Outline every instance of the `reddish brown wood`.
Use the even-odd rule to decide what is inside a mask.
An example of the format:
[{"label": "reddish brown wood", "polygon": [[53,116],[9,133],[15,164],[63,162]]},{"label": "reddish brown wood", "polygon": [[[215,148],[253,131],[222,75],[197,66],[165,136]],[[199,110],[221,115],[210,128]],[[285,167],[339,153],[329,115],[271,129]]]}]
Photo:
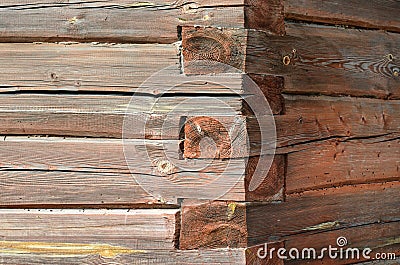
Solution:
[{"label": "reddish brown wood", "polygon": [[246,37],[246,30],[234,29],[202,28],[203,27],[183,27],[182,32],[182,51],[184,62],[184,74],[204,74],[226,72],[238,72],[244,69],[245,51],[247,35]]},{"label": "reddish brown wood", "polygon": [[284,7],[283,0],[244,0],[245,8],[244,6],[245,24],[245,28],[252,29],[262,30],[271,32],[275,34],[281,35],[285,35],[284,16]]},{"label": "reddish brown wood", "polygon": [[299,149],[288,154],[286,181],[286,192],[290,193],[327,187],[335,187],[343,185],[380,182],[398,180],[400,177],[400,144],[399,135],[361,140],[339,141],[341,140],[330,140],[302,145]]},{"label": "reddish brown wood", "polygon": [[276,248],[275,249],[283,248],[284,246],[284,242],[272,242],[270,243],[265,244],[249,247],[251,248],[247,248],[246,253],[246,265],[282,265],[284,264],[284,260],[280,259],[275,255],[273,255],[271,259],[269,255],[268,254],[266,258],[260,258],[258,254],[263,255],[264,253],[258,250],[261,248],[263,249],[267,248],[268,249]]},{"label": "reddish brown wood", "polygon": [[400,189],[400,185],[398,181],[381,184],[372,184],[326,189],[287,196],[286,201],[281,203],[253,204],[244,204],[224,202],[215,202],[204,205],[182,207],[182,221],[180,241],[182,249],[190,249],[216,247],[237,247],[247,245],[252,246],[266,242],[277,241],[299,234],[307,235],[340,229],[344,230],[351,227],[383,222],[398,222],[399,215],[397,209],[399,202],[398,193]]},{"label": "reddish brown wood", "polygon": [[213,202],[209,203],[191,206],[182,206],[182,212],[180,241],[180,249],[211,248],[227,247],[234,248],[243,247],[247,246],[246,211],[245,205],[232,202]]},{"label": "reddish brown wood", "polygon": [[398,15],[397,15],[400,8],[400,4],[398,1],[388,0],[376,0],[368,1],[368,5],[362,0],[327,0],[323,1],[311,0],[302,1],[294,0],[284,0],[285,12],[285,16],[287,19],[313,22],[326,23],[334,25],[341,25],[374,29],[382,29],[396,32],[400,32],[400,21]]},{"label": "reddish brown wood", "polygon": [[[290,237],[285,240],[285,245],[286,249],[296,248],[301,250],[305,248],[313,248],[317,250],[317,255],[320,255],[321,249],[330,245],[333,247],[339,248],[337,245],[337,238],[341,237],[345,237],[348,243],[347,245],[342,247],[344,251],[350,248],[355,248],[359,249],[359,259],[355,255],[353,259],[351,254],[348,254],[348,259],[339,259],[340,255],[341,254],[337,253],[338,258],[334,259],[330,258],[326,252],[323,259],[319,259],[307,260],[307,264],[317,265],[322,263],[330,265],[341,264],[352,264],[364,262],[360,264],[397,264],[395,260],[382,260],[381,263],[377,263],[373,262],[377,253],[393,254],[398,257],[400,252],[398,236],[400,232],[400,224],[397,220],[396,222],[382,223],[374,223],[352,227],[345,229],[341,229],[305,235],[303,234],[295,235]],[[295,259],[286,261],[286,264],[304,264],[304,259]],[[362,256],[362,251],[367,248],[371,248],[372,252],[368,254],[371,258],[370,260]]]},{"label": "reddish brown wood", "polygon": [[400,98],[398,91],[400,66],[397,59],[399,55],[396,47],[399,40],[398,34],[384,32],[339,28],[316,25],[308,25],[292,23],[286,23],[286,36],[272,36],[260,31],[250,31],[248,35],[246,54],[246,73],[262,73],[283,76],[285,81],[284,92],[294,94],[306,94],[345,95],[394,99]]},{"label": "reddish brown wood", "polygon": [[246,196],[246,201],[280,201],[284,200],[284,195],[285,191],[284,189],[285,183],[286,157],[283,155],[276,155],[269,170],[267,174],[261,183],[258,188],[253,191],[249,191],[249,184],[254,172],[255,168],[258,164],[260,156],[250,157],[247,162],[245,178]]},{"label": "reddish brown wood", "polygon": [[283,114],[285,106],[285,100],[281,93],[284,89],[284,78],[277,76],[268,75],[262,74],[247,74],[253,80],[267,100],[270,108],[273,114]]},{"label": "reddish brown wood", "polygon": [[275,116],[275,120],[278,140],[277,145],[281,147],[291,146],[331,138],[361,138],[376,137],[388,134],[393,134],[400,133],[400,117],[396,114],[400,112],[400,101],[396,100],[386,100],[346,97],[307,96],[291,95],[285,95],[285,115]]}]

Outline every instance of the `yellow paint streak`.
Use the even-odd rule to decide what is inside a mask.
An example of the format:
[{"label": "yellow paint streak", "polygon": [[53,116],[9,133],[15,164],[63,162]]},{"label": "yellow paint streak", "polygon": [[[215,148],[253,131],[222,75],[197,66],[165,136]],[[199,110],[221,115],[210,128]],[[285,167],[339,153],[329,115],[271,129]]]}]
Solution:
[{"label": "yellow paint streak", "polygon": [[140,250],[135,250],[118,246],[114,246],[106,244],[86,244],[64,243],[38,242],[7,241],[0,241],[0,253],[13,254],[34,254],[51,255],[70,256],[89,255],[93,255],[97,254],[103,257],[108,258],[112,258],[118,255],[125,254],[134,254],[143,253],[146,251]]},{"label": "yellow paint streak", "polygon": [[379,248],[393,245],[400,244],[400,237],[395,237],[395,238],[387,240],[382,244],[375,246],[375,248]]},{"label": "yellow paint streak", "polygon": [[236,203],[229,203],[228,206],[228,219],[231,219],[233,216],[235,212],[237,205]]},{"label": "yellow paint streak", "polygon": [[333,228],[339,225],[339,222],[337,221],[333,221],[335,222],[327,222],[319,224],[318,225],[312,226],[303,229],[301,230],[306,231],[323,230]]},{"label": "yellow paint streak", "polygon": [[78,21],[77,17],[73,17],[69,19],[68,20],[68,21],[70,24],[74,24]]}]

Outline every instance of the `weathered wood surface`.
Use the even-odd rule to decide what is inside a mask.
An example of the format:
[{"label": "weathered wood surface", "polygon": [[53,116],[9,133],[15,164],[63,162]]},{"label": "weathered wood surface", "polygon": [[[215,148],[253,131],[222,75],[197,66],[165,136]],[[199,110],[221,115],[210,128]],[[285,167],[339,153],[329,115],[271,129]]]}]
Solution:
[{"label": "weathered wood surface", "polygon": [[208,264],[231,265],[241,265],[245,264],[247,250],[242,248],[240,249],[226,249],[204,250],[180,251],[181,250],[169,251],[156,250],[154,251],[146,251],[145,253],[131,254],[124,254],[111,258],[105,258],[98,255],[67,255],[63,256],[28,254],[23,255],[9,254],[0,254],[0,263],[6,265],[19,265],[23,264],[38,265],[48,264],[49,265],[58,264],[62,265],[79,264],[101,264],[105,265],[126,264],[138,265],[145,264],[152,264],[157,265],[161,264],[170,265],[201,265]]},{"label": "weathered wood surface", "polygon": [[277,130],[277,146],[282,147],[326,139],[333,138],[360,138],[375,137],[390,134],[400,133],[400,118],[398,114],[400,111],[400,101],[396,100],[385,100],[361,98],[343,97],[311,96],[289,95],[284,95],[285,105],[285,114],[274,116]]},{"label": "weathered wood surface", "polygon": [[[209,190],[209,195],[193,192],[190,198],[203,199],[216,199],[241,201],[276,200],[281,200],[283,195],[284,157],[280,156],[275,157],[270,171],[257,190],[249,191],[248,183],[254,172],[254,162],[246,163],[246,159],[219,160],[210,159],[206,160],[191,159],[181,160],[179,152],[179,141],[155,141],[129,140],[125,145],[125,151],[122,140],[89,138],[85,139],[75,138],[69,139],[37,137],[7,137],[0,142],[0,184],[2,192],[0,194],[0,205],[8,207],[12,205],[52,205],[56,204],[71,205],[87,204],[92,205],[109,205],[114,204],[128,205],[156,203],[177,203],[175,195],[184,194],[180,189],[186,189],[196,187]],[[151,195],[146,192],[147,186],[142,186],[144,177],[147,182],[154,181],[155,186],[160,183],[158,179],[163,178],[175,184],[175,188],[162,194],[156,192]],[[225,179],[224,183],[218,182],[214,183],[218,178]]]},{"label": "weathered wood surface", "polygon": [[10,44],[2,43],[0,47],[0,92],[35,90],[48,90],[53,91],[57,90],[84,91],[133,92],[148,78],[153,74],[168,66],[177,66],[165,72],[164,76],[160,76],[160,83],[153,82],[154,87],[147,88],[151,91],[157,90],[157,86],[162,85],[162,80],[170,76],[179,75],[179,58],[177,48],[172,45],[150,44],[67,44],[52,44],[48,43],[38,44],[32,44],[14,43]]},{"label": "weathered wood surface", "polygon": [[[348,259],[339,259],[340,255],[338,252],[336,260],[329,257],[326,251],[323,259],[305,260],[297,259],[287,260],[285,264],[321,264],[321,263],[330,265],[341,264],[397,264],[395,259],[391,256],[379,262],[374,262],[377,253],[383,253],[398,256],[400,254],[399,241],[398,237],[400,233],[400,224],[398,220],[394,222],[370,224],[352,227],[345,229],[341,229],[305,235],[301,234],[292,236],[285,240],[285,248],[288,250],[292,248],[296,248],[300,250],[307,248],[313,248],[317,251],[317,255],[321,255],[321,249],[330,245],[334,248],[340,248],[337,244],[337,240],[340,236],[346,238],[347,244],[341,247],[344,251],[350,248],[355,248],[359,249],[359,257],[344,253],[343,256],[348,255]],[[365,248],[369,248],[373,251],[369,255],[371,259],[363,257],[362,252]]]},{"label": "weathered wood surface", "polygon": [[274,34],[281,35],[285,34],[284,15],[284,5],[283,0],[244,0],[245,5],[244,8],[245,24],[245,28],[251,29],[255,29],[259,30],[268,31]]},{"label": "weathered wood surface", "polygon": [[[121,138],[125,113],[128,115],[126,122],[132,122],[132,126],[127,125],[128,130],[126,137],[131,138],[142,138],[143,134],[148,138],[179,139],[180,117],[202,113],[205,115],[222,116],[228,113],[241,115],[244,101],[239,97],[208,97],[202,96],[189,98],[184,96],[168,97],[159,98],[147,96],[90,95],[58,94],[51,95],[41,94],[5,94],[0,97],[0,111],[1,119],[0,133],[4,135],[26,135],[33,134],[67,136],[96,136]],[[160,125],[166,123],[163,131]]]},{"label": "weathered wood surface", "polygon": [[73,255],[99,255],[105,257],[112,257],[122,254],[134,254],[142,251],[159,249],[172,250],[176,248],[176,234],[179,230],[179,210],[173,209],[146,209],[116,210],[74,210],[70,209],[22,210],[2,209],[0,213],[2,221],[0,225],[1,231],[0,254],[22,254]]},{"label": "weathered wood surface", "polygon": [[292,152],[287,155],[286,188],[286,192],[290,193],[327,187],[334,187],[343,185],[390,181],[400,179],[400,134],[391,136],[359,140],[342,141],[333,139],[318,143],[305,144],[298,150]]},{"label": "weathered wood surface", "polygon": [[122,0],[104,1],[52,1],[48,0],[42,1],[25,1],[18,3],[11,0],[1,2],[0,9],[0,41],[5,42],[57,41],[64,40],[114,42],[147,43],[153,42],[164,43],[171,43],[178,40],[178,25],[195,25],[229,27],[244,27],[244,2],[239,0],[231,1],[222,0],[218,1],[203,0],[199,1],[176,1],[172,0],[164,1],[159,0],[150,2]]},{"label": "weathered wood surface", "polygon": [[[302,94],[347,95],[363,97],[374,97],[387,99],[400,99],[398,91],[400,67],[398,60],[397,44],[400,40],[398,34],[385,32],[339,28],[317,25],[308,25],[292,23],[287,23],[285,36],[272,35],[262,31],[250,31],[243,29],[225,29],[184,27],[182,33],[182,52],[184,59],[184,72],[188,74],[202,74],[216,72],[235,72],[231,67],[253,74],[266,74],[284,77],[285,83],[283,92],[294,94]],[[211,65],[203,62],[205,59],[219,62]]]},{"label": "weathered wood surface", "polygon": [[382,29],[396,32],[400,32],[400,20],[398,14],[400,7],[400,3],[395,0],[376,0],[368,1],[368,5],[364,0],[327,0],[323,1],[311,0],[305,0],[301,1],[295,0],[284,0],[285,18],[293,20],[307,21],[311,22],[326,23],[336,25],[344,25],[352,27],[360,27],[374,29]]},{"label": "weathered wood surface", "polygon": [[354,96],[399,99],[400,73],[398,46],[400,39],[398,34],[384,32],[338,28],[316,25],[310,25],[287,23],[286,28],[286,36],[272,36],[259,31],[250,31],[248,35],[246,57],[246,73],[263,73],[283,76],[285,83],[284,92],[297,94],[349,95]]},{"label": "weathered wood surface", "polygon": [[[45,253],[25,254],[5,253],[0,251],[0,263],[6,265],[12,265],[31,264],[35,265],[50,264],[59,264],[63,265],[76,264],[102,264],[106,265],[125,264],[146,264],[185,265],[191,265],[195,264],[202,265],[206,264],[225,265],[262,265],[266,264],[271,265],[283,265],[283,260],[273,259],[260,260],[257,255],[258,246],[247,248],[236,248],[234,249],[224,248],[208,250],[157,250],[147,250],[141,253],[122,253],[113,257],[106,257],[96,254],[77,254],[73,255],[69,254],[65,251],[66,254],[50,255]],[[280,247],[282,243],[272,243],[268,245],[274,247]]]},{"label": "weathered wood surface", "polygon": [[187,206],[182,208],[182,222],[180,240],[180,247],[184,249],[219,247],[232,247],[251,246],[265,242],[282,240],[288,237],[299,234],[305,235],[317,232],[329,231],[338,229],[343,230],[352,227],[384,222],[398,222],[400,217],[398,210],[399,199],[397,195],[400,189],[399,181],[384,183],[342,187],[307,192],[300,194],[288,195],[285,202],[264,204],[248,204],[215,202],[199,206]]}]

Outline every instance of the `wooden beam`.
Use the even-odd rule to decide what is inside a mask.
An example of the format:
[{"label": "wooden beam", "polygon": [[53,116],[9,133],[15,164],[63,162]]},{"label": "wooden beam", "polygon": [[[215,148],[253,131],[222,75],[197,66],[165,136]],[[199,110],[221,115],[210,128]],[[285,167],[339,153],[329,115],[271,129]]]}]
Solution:
[{"label": "wooden beam", "polygon": [[397,208],[399,201],[397,194],[400,189],[399,181],[384,183],[372,184],[326,189],[298,194],[288,195],[283,203],[251,204],[220,202],[216,202],[200,205],[182,206],[182,222],[180,240],[180,248],[187,249],[225,247],[239,247],[256,245],[265,242],[278,241],[287,237],[299,234],[306,235],[320,232],[340,229],[344,230],[351,227],[381,222],[393,222],[399,219]]},{"label": "wooden beam", "polygon": [[[316,249],[317,255],[321,255],[321,249],[330,245],[334,248],[340,248],[337,244],[337,239],[343,237],[347,240],[347,244],[341,247],[344,252],[344,259],[339,259],[340,255],[339,251],[335,251],[337,258],[330,258],[327,251],[322,259],[307,259],[307,264],[317,265],[322,263],[331,265],[337,264],[339,260],[341,264],[352,264],[362,262],[366,262],[360,264],[376,264],[372,262],[380,256],[374,256],[378,253],[393,254],[398,257],[400,253],[399,246],[400,223],[397,221],[386,223],[374,223],[341,229],[306,234],[301,234],[288,237],[285,241],[285,246],[287,250],[294,248],[301,250],[308,248]],[[285,260],[286,264],[304,264],[305,259],[298,259]],[[346,249],[355,248],[359,249],[359,259],[355,251],[354,256],[350,253],[346,254]],[[370,248],[372,253],[366,254],[371,257],[369,259],[363,256],[362,253],[365,248]],[[397,261],[390,257],[386,256],[387,259],[381,264],[390,264]]]},{"label": "wooden beam", "polygon": [[10,254],[46,255],[77,256],[97,255],[107,258],[113,258],[120,254],[138,254],[147,250],[174,250],[177,244],[176,234],[179,230],[179,210],[173,209],[91,210],[52,209],[40,210],[20,210],[4,209],[0,211],[2,237],[0,243],[0,251],[1,255]]},{"label": "wooden beam", "polygon": [[[208,250],[164,250],[160,249],[156,250],[147,250],[141,253],[121,253],[117,256],[113,257],[104,257],[95,254],[81,255],[49,255],[45,253],[36,254],[0,253],[0,259],[4,265],[34,264],[32,265],[53,264],[94,264],[98,263],[110,265],[117,263],[124,264],[153,264],[182,265],[193,264],[197,265],[208,264],[235,265],[252,265],[256,264],[263,265],[283,265],[283,261],[276,259],[268,259],[262,260],[257,257],[258,246],[247,248],[236,248],[234,249],[224,248]],[[273,243],[268,246],[275,247],[282,245],[282,243]]]},{"label": "wooden beam", "polygon": [[[134,92],[147,79],[153,74],[167,67],[172,66],[158,77],[160,82],[152,81],[152,87],[148,88],[149,91],[157,91],[162,84],[162,79],[166,79],[170,76],[178,76],[180,72],[178,50],[174,45],[148,44],[102,44],[90,43],[86,44],[68,43],[41,43],[37,44],[13,43],[0,43],[0,92],[16,91],[43,90],[55,91],[59,90],[78,91]],[[18,17],[14,14],[8,17]]]},{"label": "wooden beam", "polygon": [[178,25],[195,25],[244,28],[244,4],[242,0],[228,1],[224,0],[214,1],[181,1],[177,2],[172,0],[164,1],[158,0],[149,2],[121,0],[105,1],[80,1],[76,0],[61,3],[48,0],[42,1],[33,1],[18,4],[11,0],[3,1],[0,6],[1,28],[0,42],[22,42],[45,41],[50,42],[67,40],[82,41],[93,41],[127,43],[170,43],[178,41]]},{"label": "wooden beam", "polygon": [[310,22],[325,23],[335,25],[343,25],[353,27],[359,27],[373,29],[379,29],[397,32],[400,32],[400,20],[397,15],[397,13],[400,9],[400,3],[397,1],[386,0],[382,1],[376,0],[369,1],[367,6],[363,0],[333,0],[323,1],[309,0],[305,1],[289,0],[284,0],[285,18],[292,20],[306,21]]},{"label": "wooden beam", "polygon": [[260,73],[283,76],[285,81],[284,93],[303,94],[344,95],[390,99],[400,99],[398,87],[400,83],[399,78],[400,66],[397,60],[399,56],[396,48],[400,37],[396,34],[384,32],[339,28],[316,25],[308,25],[292,23],[286,23],[286,36],[272,36],[260,31],[252,31],[248,33],[246,55],[246,73]]},{"label": "wooden beam", "polygon": [[274,117],[277,131],[277,146],[282,147],[293,146],[304,143],[332,138],[361,138],[376,137],[388,134],[393,134],[400,133],[400,119],[397,114],[400,112],[400,101],[396,100],[385,100],[361,98],[345,97],[312,96],[290,95],[284,95],[285,105],[285,115],[278,115]]},{"label": "wooden beam", "polygon": [[343,185],[379,182],[398,180],[400,175],[399,171],[400,165],[400,144],[399,135],[377,138],[362,140],[341,141],[339,140],[331,140],[303,145],[297,150],[287,154],[286,192],[289,193],[328,187],[335,187]]},{"label": "wooden beam", "polygon": [[[217,199],[242,201],[249,200],[253,201],[264,200],[281,200],[283,195],[283,156],[277,156],[272,164],[271,170],[257,190],[249,191],[248,183],[254,173],[254,162],[246,163],[246,159],[221,160],[217,159],[191,159],[181,160],[179,152],[179,141],[155,141],[129,140],[124,146],[122,140],[102,139],[91,138],[87,139],[73,138],[73,139],[34,137],[6,137],[0,144],[1,155],[0,172],[0,185],[3,191],[0,195],[1,206],[20,205],[48,205],[60,203],[66,205],[77,205],[81,204],[94,205],[168,203],[176,204],[178,199],[188,198],[203,199]],[[150,194],[146,191],[149,187],[145,183],[153,183],[153,189],[160,189],[160,177],[175,187],[168,190],[156,191]],[[209,192],[193,192],[189,195],[178,191],[185,188],[190,189],[197,187]],[[226,179],[223,183],[217,179]],[[181,197],[176,198],[179,193]]]},{"label": "wooden beam", "polygon": [[[104,137],[121,138],[122,136],[124,118],[126,117],[126,138],[175,139],[179,139],[181,117],[198,113],[218,117],[229,114],[241,116],[244,101],[239,97],[208,97],[202,96],[194,97],[182,96],[158,98],[149,96],[88,95],[58,94],[51,95],[41,94],[7,94],[0,97],[0,134],[7,135],[27,135],[32,134],[47,135],[70,136]],[[204,108],[207,104],[212,106]]]}]

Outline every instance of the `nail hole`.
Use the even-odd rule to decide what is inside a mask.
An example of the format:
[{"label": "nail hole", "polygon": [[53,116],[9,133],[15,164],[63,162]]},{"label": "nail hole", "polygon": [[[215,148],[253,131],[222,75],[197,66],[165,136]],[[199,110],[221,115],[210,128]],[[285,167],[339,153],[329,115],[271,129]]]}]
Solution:
[{"label": "nail hole", "polygon": [[50,76],[52,79],[57,79],[58,77],[56,73],[51,73]]},{"label": "nail hole", "polygon": [[290,64],[290,57],[286,55],[286,56],[283,57],[283,64],[287,66],[288,65]]}]

